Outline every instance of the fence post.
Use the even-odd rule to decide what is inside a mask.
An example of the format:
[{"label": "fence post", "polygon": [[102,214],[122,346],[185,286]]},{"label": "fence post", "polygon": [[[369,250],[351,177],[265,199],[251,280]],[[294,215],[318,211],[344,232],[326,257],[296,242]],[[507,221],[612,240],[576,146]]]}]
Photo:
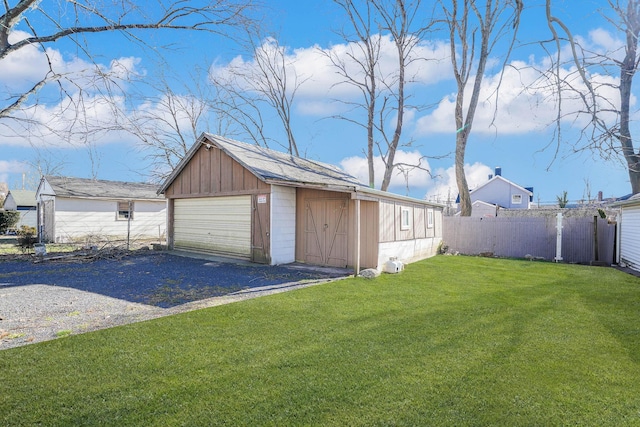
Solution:
[{"label": "fence post", "polygon": [[556,236],[557,237],[556,242],[556,255],[554,259],[555,262],[563,261],[561,254],[562,250],[562,232],[563,224],[562,226],[563,216],[560,211],[557,215],[557,222],[556,227],[557,231]]}]

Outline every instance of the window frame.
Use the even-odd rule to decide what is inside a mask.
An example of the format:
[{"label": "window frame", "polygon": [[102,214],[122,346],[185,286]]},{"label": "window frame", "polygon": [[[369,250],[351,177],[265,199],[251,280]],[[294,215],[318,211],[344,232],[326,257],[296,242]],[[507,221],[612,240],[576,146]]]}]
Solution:
[{"label": "window frame", "polygon": [[429,229],[434,228],[434,210],[432,209],[427,209],[427,228]]},{"label": "window frame", "polygon": [[411,221],[410,208],[408,207],[401,207],[400,224],[400,230],[410,230],[411,228]]},{"label": "window frame", "polygon": [[[116,221],[125,221],[134,220],[135,202],[133,201],[117,201],[116,204]],[[123,205],[127,208],[122,210]]]},{"label": "window frame", "polygon": [[521,205],[523,202],[523,195],[518,193],[511,195],[511,204],[514,205]]}]

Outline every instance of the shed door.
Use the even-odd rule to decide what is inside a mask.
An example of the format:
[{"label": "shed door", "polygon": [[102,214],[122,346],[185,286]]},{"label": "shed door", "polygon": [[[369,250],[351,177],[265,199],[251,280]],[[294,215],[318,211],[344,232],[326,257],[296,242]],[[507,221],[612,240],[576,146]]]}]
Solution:
[{"label": "shed door", "polygon": [[346,267],[348,263],[348,199],[307,199],[305,209],[305,262],[313,264],[340,267]]},{"label": "shed door", "polygon": [[179,249],[200,251],[246,258],[251,258],[251,196],[212,197],[208,198],[178,199],[174,203],[174,248]]}]

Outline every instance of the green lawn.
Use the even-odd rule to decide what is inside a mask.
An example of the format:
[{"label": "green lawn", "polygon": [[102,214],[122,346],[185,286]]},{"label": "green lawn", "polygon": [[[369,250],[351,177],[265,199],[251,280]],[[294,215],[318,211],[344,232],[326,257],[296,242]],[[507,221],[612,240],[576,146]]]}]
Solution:
[{"label": "green lawn", "polygon": [[440,256],[408,266],[400,275],[383,275],[375,280],[351,279],[131,325],[8,350],[0,351],[0,425],[216,425],[279,426],[302,425],[366,426],[385,425],[494,425],[498,426],[539,425],[640,425],[640,279],[611,269],[522,261]]}]

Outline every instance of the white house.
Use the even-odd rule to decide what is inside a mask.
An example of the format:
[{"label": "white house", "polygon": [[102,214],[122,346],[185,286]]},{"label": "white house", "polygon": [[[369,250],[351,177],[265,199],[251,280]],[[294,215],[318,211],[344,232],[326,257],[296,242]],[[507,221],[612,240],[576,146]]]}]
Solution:
[{"label": "white house", "polygon": [[4,203],[4,209],[8,210],[17,211],[20,213],[20,217],[16,227],[18,229],[22,226],[37,227],[36,192],[27,190],[9,190]]},{"label": "white house", "polygon": [[149,184],[51,176],[43,176],[36,192],[38,233],[41,241],[48,242],[92,242],[130,239],[135,240],[160,239],[166,237],[166,200],[157,194],[157,186]]}]

